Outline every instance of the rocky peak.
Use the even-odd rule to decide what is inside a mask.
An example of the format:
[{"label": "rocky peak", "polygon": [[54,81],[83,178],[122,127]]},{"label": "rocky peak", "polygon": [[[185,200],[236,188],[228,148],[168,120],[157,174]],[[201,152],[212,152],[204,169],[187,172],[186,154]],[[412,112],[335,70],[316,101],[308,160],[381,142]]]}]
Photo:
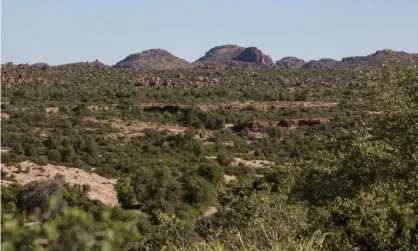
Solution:
[{"label": "rocky peak", "polygon": [[388,58],[393,52],[394,57],[400,59],[408,59],[412,58],[417,57],[418,54],[414,53],[409,53],[402,51],[394,51],[389,49],[385,49],[383,50],[379,50],[374,53],[374,54],[368,56],[373,56],[379,58]]},{"label": "rocky peak", "polygon": [[372,56],[385,57],[389,55],[392,50],[386,49],[382,49],[384,50],[379,50],[377,51],[373,54],[371,54]]},{"label": "rocky peak", "polygon": [[372,54],[365,56],[361,56],[349,57],[343,58],[341,62],[340,61],[340,66],[346,68],[368,68],[379,67],[386,62],[394,63],[399,66],[403,66],[410,65],[412,60],[415,64],[418,63],[418,59],[417,54],[408,53],[401,51],[394,51],[387,49],[379,50]]},{"label": "rocky peak", "polygon": [[270,56],[263,54],[263,52],[257,48],[255,47],[249,47],[245,49],[244,49],[240,54],[231,60],[240,61],[251,63],[253,63],[257,65],[269,67],[276,65],[273,61]]},{"label": "rocky peak", "polygon": [[219,51],[236,51],[240,53],[245,49],[242,47],[237,45],[227,44],[228,45],[224,45],[216,46],[209,50],[206,54],[208,54]]},{"label": "rocky peak", "polygon": [[146,50],[140,53],[135,53],[130,55],[125,59],[134,59],[142,57],[172,57],[173,55],[167,51],[162,49],[148,49],[150,50]]},{"label": "rocky peak", "polygon": [[206,52],[204,56],[195,61],[197,63],[223,63],[227,61],[232,59],[240,54],[245,48],[237,45],[227,44],[228,45],[223,45],[214,47],[207,52]]},{"label": "rocky peak", "polygon": [[285,68],[292,69],[301,68],[306,62],[303,60],[296,57],[285,57],[276,62],[276,65],[280,68]]}]

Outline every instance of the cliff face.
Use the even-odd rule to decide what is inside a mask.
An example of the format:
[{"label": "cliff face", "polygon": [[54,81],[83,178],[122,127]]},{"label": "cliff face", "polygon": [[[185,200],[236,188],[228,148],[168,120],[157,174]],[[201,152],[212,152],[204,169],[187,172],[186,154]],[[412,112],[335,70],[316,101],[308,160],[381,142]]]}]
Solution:
[{"label": "cliff face", "polygon": [[236,61],[240,61],[244,62],[251,63],[264,67],[271,67],[275,65],[273,61],[270,56],[263,54],[263,52],[257,48],[255,47],[249,47],[244,50],[237,56],[232,59],[232,60]]}]

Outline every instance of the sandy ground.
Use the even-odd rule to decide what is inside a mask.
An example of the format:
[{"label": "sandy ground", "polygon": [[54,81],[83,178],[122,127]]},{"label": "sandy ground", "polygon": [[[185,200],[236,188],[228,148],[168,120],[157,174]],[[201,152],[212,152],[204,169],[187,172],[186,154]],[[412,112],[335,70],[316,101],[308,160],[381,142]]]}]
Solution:
[{"label": "sandy ground", "polygon": [[121,120],[116,120],[111,122],[106,120],[99,120],[95,118],[91,117],[87,117],[83,119],[93,122],[98,123],[103,123],[110,122],[112,127],[120,130],[120,132],[114,133],[108,135],[113,138],[124,137],[131,138],[129,137],[144,136],[143,130],[148,129],[154,129],[162,131],[166,130],[171,133],[176,134],[181,133],[187,130],[187,127],[183,127],[175,125],[167,125],[155,123],[148,122],[134,121],[125,122]]},{"label": "sandy ground", "polygon": [[232,181],[237,180],[236,176],[230,175],[228,175],[224,174],[224,179],[226,183],[228,183]]},{"label": "sandy ground", "polygon": [[[1,169],[5,171],[10,175],[13,173],[18,183],[25,184],[33,181],[37,181],[51,179],[57,174],[62,174],[65,178],[66,182],[73,184],[77,184],[81,185],[86,184],[90,185],[91,189],[88,196],[93,200],[99,200],[104,203],[113,206],[118,204],[117,195],[114,186],[117,180],[115,179],[108,179],[93,173],[89,173],[81,169],[62,166],[57,166],[49,164],[45,166],[41,166],[27,161],[20,163],[22,172],[18,172],[18,167],[13,165],[11,166],[1,165]],[[7,184],[11,182],[2,179],[1,184]],[[26,171],[30,171],[27,174]]]}]

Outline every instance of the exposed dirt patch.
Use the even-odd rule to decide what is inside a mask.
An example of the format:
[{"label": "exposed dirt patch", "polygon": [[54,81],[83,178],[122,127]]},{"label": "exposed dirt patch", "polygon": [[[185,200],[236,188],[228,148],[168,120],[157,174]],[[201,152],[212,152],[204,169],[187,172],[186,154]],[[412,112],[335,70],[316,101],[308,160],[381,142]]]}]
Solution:
[{"label": "exposed dirt patch", "polygon": [[187,127],[183,127],[175,125],[167,125],[155,123],[148,122],[134,121],[125,122],[121,120],[108,121],[106,120],[99,120],[95,118],[91,117],[86,117],[85,119],[92,122],[99,123],[104,123],[109,122],[113,128],[118,129],[119,132],[112,133],[107,136],[114,138],[123,137],[129,138],[139,136],[144,136],[144,130],[149,129],[154,129],[162,131],[167,131],[174,134],[182,133],[187,130]]},{"label": "exposed dirt patch", "polygon": [[245,160],[241,158],[234,158],[234,160],[232,163],[232,165],[236,166],[240,164],[241,164],[258,169],[259,168],[267,168],[272,166],[276,163],[265,160]]},{"label": "exposed dirt patch", "polygon": [[208,208],[207,208],[204,214],[204,216],[209,216],[214,214],[218,211],[216,207],[212,206]]},{"label": "exposed dirt patch", "polygon": [[[10,174],[13,173],[17,182],[21,184],[25,184],[30,182],[50,179],[54,178],[55,175],[60,174],[64,176],[66,181],[72,184],[77,184],[81,185],[88,184],[91,188],[89,195],[90,199],[95,200],[99,200],[104,203],[113,206],[118,204],[117,195],[114,186],[117,180],[115,179],[108,179],[93,173],[89,173],[80,169],[62,166],[57,166],[49,164],[44,167],[28,161],[25,161],[15,166],[16,165],[7,166],[2,164],[0,168]],[[1,180],[2,184],[11,183]],[[21,170],[19,173],[18,165],[20,165]]]},{"label": "exposed dirt patch", "polygon": [[237,180],[236,176],[228,175],[224,174],[224,179],[226,183],[228,183],[232,181]]}]

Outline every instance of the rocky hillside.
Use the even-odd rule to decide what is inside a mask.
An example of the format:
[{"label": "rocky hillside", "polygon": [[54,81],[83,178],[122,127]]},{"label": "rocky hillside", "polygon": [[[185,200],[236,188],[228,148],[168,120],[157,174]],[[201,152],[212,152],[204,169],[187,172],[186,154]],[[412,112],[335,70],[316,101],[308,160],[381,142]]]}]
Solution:
[{"label": "rocky hillside", "polygon": [[240,61],[254,64],[265,67],[271,67],[275,65],[273,61],[270,56],[263,54],[263,52],[257,48],[255,47],[249,47],[244,50],[237,56],[232,59],[232,60],[236,61]]},{"label": "rocky hillside", "polygon": [[300,67],[305,68],[337,68],[346,69],[367,68],[371,68],[380,67],[384,63],[392,59],[393,59],[395,64],[401,66],[407,65],[412,62],[418,64],[418,53],[408,53],[401,51],[393,51],[392,56],[389,50],[379,50],[372,54],[365,56],[360,56],[348,57],[344,58],[340,61],[333,60],[328,58],[317,60],[312,60]]},{"label": "rocky hillside", "polygon": [[164,50],[160,49],[150,49],[140,53],[132,54],[127,57],[121,61],[120,61],[113,67],[120,68],[129,68],[145,70],[167,70],[174,69],[187,68],[191,66],[191,64],[185,60],[175,56],[168,52]]},{"label": "rocky hillside", "polygon": [[207,52],[206,52],[204,56],[195,61],[195,63],[204,64],[208,63],[213,64],[222,64],[236,57],[242,52],[246,49],[245,48],[237,45],[232,45],[228,44],[230,45],[225,45],[217,46],[211,49]]},{"label": "rocky hillside", "polygon": [[[342,59],[339,63],[340,66],[346,68],[352,68],[375,67],[379,67],[391,58],[389,50],[379,50],[373,54],[366,56],[362,57],[356,56],[358,57],[347,57]],[[393,56],[396,64],[401,65],[405,65],[410,64],[412,60],[416,64],[418,64],[418,53],[408,53],[401,51],[393,52]]]},{"label": "rocky hillside", "polygon": [[312,60],[302,65],[302,68],[336,68],[338,64],[338,61],[328,58],[323,58],[325,59],[316,60]]}]

